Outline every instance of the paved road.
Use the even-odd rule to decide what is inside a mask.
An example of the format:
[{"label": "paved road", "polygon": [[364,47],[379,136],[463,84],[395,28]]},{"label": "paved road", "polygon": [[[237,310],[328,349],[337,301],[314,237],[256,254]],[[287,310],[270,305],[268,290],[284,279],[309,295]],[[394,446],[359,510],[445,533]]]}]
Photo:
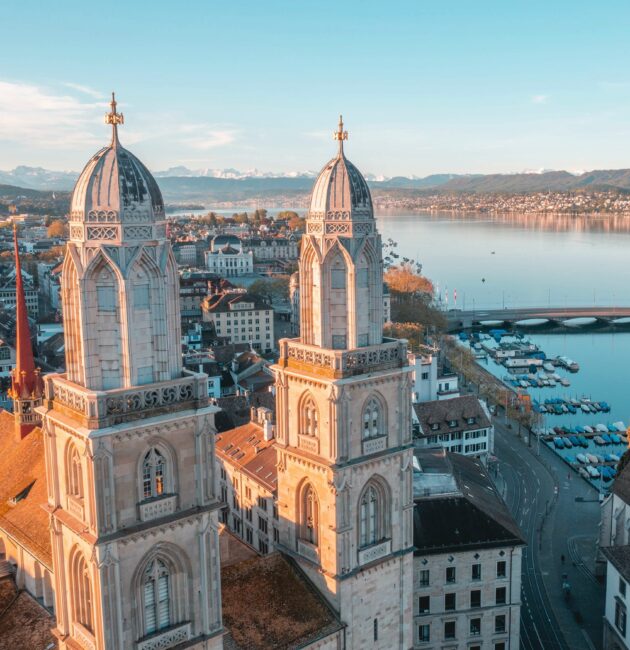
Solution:
[{"label": "paved road", "polygon": [[[521,649],[526,650],[590,650],[601,647],[601,622],[604,594],[602,586],[596,581],[592,573],[599,514],[596,491],[569,469],[553,452],[542,445],[540,458],[524,442],[497,420],[496,427],[495,452],[499,460],[499,485],[503,490],[507,504],[520,526],[528,543],[523,556],[522,604],[521,615]],[[568,603],[564,600],[561,589],[562,573],[567,573],[572,586],[572,597]],[[579,611],[582,621],[577,624],[574,611]],[[576,496],[588,499],[583,503],[575,503]],[[565,556],[565,565],[561,561],[561,555]]]}]

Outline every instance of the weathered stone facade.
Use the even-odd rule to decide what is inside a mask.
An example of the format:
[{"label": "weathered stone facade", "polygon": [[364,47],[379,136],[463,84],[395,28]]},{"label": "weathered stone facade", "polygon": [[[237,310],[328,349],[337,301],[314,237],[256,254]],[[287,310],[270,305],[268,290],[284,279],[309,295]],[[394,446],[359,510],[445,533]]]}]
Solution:
[{"label": "weathered stone facade", "polygon": [[48,375],[43,408],[48,502],[51,519],[57,629],[60,647],[108,650],[169,648],[186,642],[186,647],[221,649],[222,633],[217,510],[219,505],[214,464],[214,414],[217,409],[208,405],[206,375],[183,371],[180,348],[180,315],[176,263],[165,235],[163,201],[156,183],[146,168],[118,143],[117,125],[123,122],[113,104],[108,119],[113,126],[112,144],[94,155],[77,181],[72,200],[69,242],[62,275],[62,296],[66,338],[66,375]]},{"label": "weathered stone facade", "polygon": [[411,634],[413,581],[412,559],[413,541],[412,452],[411,445],[410,378],[405,341],[383,340],[382,259],[380,237],[376,230],[369,191],[363,177],[345,157],[342,145],[345,134],[340,124],[338,156],[325,165],[314,187],[300,262],[301,338],[280,341],[280,359],[276,367],[276,422],[280,548],[293,556],[347,625],[346,648],[410,648],[413,642]]}]

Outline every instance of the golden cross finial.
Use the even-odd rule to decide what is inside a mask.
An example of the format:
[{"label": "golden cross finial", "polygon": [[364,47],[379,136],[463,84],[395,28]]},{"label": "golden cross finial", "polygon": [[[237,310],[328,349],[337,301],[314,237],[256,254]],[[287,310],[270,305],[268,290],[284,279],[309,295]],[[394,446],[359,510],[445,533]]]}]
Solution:
[{"label": "golden cross finial", "polygon": [[344,126],[342,116],[340,114],[339,119],[338,129],[333,135],[334,139],[339,141],[339,152],[342,153],[343,151],[343,141],[348,139],[348,132],[344,130]]},{"label": "golden cross finial", "polygon": [[124,115],[117,112],[117,103],[115,99],[115,94],[116,93],[112,92],[112,99],[110,103],[111,111],[105,115],[105,124],[111,124],[113,128],[112,138],[112,142],[117,142],[117,126],[120,124],[124,124]]}]

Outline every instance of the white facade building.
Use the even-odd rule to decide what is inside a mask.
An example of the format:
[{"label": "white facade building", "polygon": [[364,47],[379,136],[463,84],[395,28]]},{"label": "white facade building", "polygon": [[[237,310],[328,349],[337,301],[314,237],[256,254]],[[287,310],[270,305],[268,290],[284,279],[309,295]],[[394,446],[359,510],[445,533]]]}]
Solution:
[{"label": "white facade building", "polygon": [[448,451],[481,458],[485,463],[494,450],[494,428],[486,405],[473,394],[447,399],[413,404],[414,445],[419,448],[439,445]]},{"label": "white facade building", "polygon": [[630,646],[630,630],[628,626],[628,610],[630,603],[630,545],[608,547],[601,549],[606,559],[606,595],[604,617],[604,627],[603,646],[604,650],[628,650]]},{"label": "white facade building", "polygon": [[235,277],[252,274],[254,270],[254,257],[252,251],[244,251],[241,244],[227,243],[221,245],[213,241],[211,250],[205,251],[205,258],[206,268],[211,272],[223,277]]},{"label": "white facade building", "polygon": [[483,464],[478,460],[434,449],[414,452],[414,494],[415,504],[414,527],[414,648],[423,649],[446,648],[456,650],[519,650],[520,630],[520,609],[522,548],[525,544],[522,534],[496,489]]}]

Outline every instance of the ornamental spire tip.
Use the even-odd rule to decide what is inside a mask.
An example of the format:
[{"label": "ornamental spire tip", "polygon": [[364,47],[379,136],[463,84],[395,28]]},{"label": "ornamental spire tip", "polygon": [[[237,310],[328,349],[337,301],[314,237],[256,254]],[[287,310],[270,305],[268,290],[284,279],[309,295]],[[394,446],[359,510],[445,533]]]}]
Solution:
[{"label": "ornamental spire tip", "polygon": [[124,124],[124,115],[117,112],[117,103],[115,98],[115,94],[116,93],[112,92],[112,98],[110,103],[111,111],[105,115],[105,124],[112,124],[112,144],[118,144],[118,135],[117,128],[119,124]]},{"label": "ornamental spire tip", "polygon": [[344,131],[344,127],[342,115],[340,114],[339,118],[338,131],[334,132],[333,136],[335,140],[339,141],[339,153],[342,154],[343,152],[343,141],[348,139],[348,132]]}]

